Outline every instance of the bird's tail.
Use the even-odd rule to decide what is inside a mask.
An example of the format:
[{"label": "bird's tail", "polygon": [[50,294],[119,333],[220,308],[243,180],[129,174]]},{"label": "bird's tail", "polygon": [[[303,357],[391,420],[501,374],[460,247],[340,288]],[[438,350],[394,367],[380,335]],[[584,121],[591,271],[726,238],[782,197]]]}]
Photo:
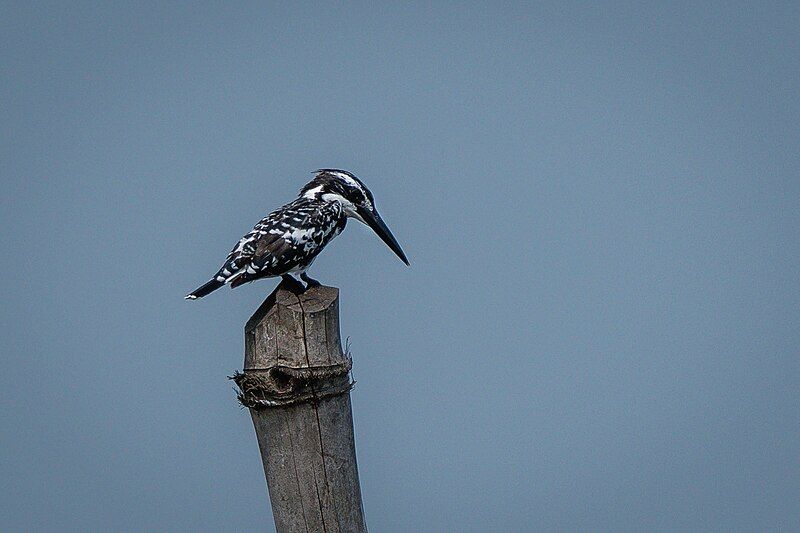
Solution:
[{"label": "bird's tail", "polygon": [[191,293],[186,296],[185,295],[185,299],[193,300],[204,297],[219,288],[224,285],[224,282],[219,281],[215,279],[212,279],[195,290]]}]

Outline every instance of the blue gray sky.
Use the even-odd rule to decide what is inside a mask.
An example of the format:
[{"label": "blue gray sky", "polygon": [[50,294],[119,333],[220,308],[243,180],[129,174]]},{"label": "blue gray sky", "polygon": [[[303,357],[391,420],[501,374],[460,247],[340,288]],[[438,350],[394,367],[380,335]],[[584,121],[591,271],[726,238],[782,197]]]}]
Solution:
[{"label": "blue gray sky", "polygon": [[797,3],[664,2],[654,3],[323,3],[3,2],[0,20],[0,142],[2,273],[0,405],[0,525],[6,530],[248,531],[273,529],[254,432],[226,377],[243,364],[243,324],[276,283],[269,280],[188,303],[181,297],[212,275],[234,242],[267,212],[291,199],[319,166],[350,169],[371,186],[382,214],[412,261],[408,269],[366,228],[352,223],[315,263],[312,275],[341,289],[342,335],[350,337],[355,364],[354,417],[366,517],[372,530],[385,532],[787,530],[800,528],[800,128],[800,8]]}]

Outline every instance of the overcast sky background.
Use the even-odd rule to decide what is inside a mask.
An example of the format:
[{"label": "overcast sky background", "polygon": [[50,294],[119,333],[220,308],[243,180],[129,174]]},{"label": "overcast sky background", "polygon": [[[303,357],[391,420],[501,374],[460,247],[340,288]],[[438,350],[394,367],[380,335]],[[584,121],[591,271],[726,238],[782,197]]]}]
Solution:
[{"label": "overcast sky background", "polygon": [[342,335],[350,336],[357,384],[351,396],[367,522],[375,532],[582,530],[788,530],[800,528],[800,3],[522,4],[491,2],[471,6],[454,3],[234,4],[3,2],[0,19],[0,170],[2,177],[0,380],[0,526],[5,530],[100,530],[249,531],[273,528],[255,436],[226,376],[242,367],[244,322],[275,285],[270,279],[189,303],[182,296],[213,274],[235,241],[266,213],[291,199],[319,166],[351,169],[372,188],[383,216],[411,259],[408,269],[365,227],[352,223],[314,264],[313,276],[341,288]]}]

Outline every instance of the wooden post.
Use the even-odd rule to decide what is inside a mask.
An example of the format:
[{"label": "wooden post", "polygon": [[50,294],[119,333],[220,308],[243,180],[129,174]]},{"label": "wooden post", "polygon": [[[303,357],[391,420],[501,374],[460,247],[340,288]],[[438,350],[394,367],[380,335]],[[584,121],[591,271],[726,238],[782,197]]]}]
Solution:
[{"label": "wooden post", "polygon": [[278,532],[366,532],[356,460],[350,393],[352,386],[349,374],[352,363],[348,353],[343,352],[339,332],[338,289],[330,287],[315,287],[298,296],[278,286],[249,320],[245,328],[245,352],[244,371],[233,377],[240,390],[239,401],[250,410],[262,458],[276,528]]}]

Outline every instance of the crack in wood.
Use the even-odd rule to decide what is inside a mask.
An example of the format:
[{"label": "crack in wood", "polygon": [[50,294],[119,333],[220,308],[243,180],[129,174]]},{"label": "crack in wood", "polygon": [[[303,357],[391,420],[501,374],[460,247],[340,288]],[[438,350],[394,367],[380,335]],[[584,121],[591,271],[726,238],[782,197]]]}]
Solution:
[{"label": "crack in wood", "polygon": [[[317,432],[319,436],[320,452],[323,474],[325,483],[323,489],[326,493],[328,490],[327,477],[324,456],[324,450],[320,426],[318,410],[318,400],[313,380],[313,378],[310,383],[311,390],[314,397],[314,401],[312,407],[316,417],[317,427]],[[307,340],[308,336],[306,327],[305,311],[302,300],[298,295],[297,299],[301,310],[301,314],[303,337],[303,342],[305,350],[306,361],[310,369],[311,363],[309,357]],[[323,533],[327,533],[327,527],[325,517],[324,505],[319,493],[319,488],[317,484],[316,471],[314,473],[315,488],[317,493],[318,503],[322,521]]]}]

